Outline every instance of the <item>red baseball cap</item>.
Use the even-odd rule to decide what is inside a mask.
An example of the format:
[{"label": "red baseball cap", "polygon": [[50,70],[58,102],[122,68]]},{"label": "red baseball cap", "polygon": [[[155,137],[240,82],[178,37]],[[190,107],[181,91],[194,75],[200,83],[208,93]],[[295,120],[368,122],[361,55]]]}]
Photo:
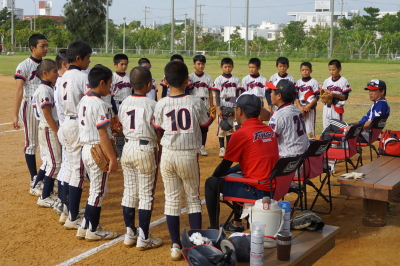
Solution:
[{"label": "red baseball cap", "polygon": [[375,90],[384,89],[386,92],[386,83],[384,81],[375,79],[373,80],[371,80],[364,89],[367,90]]}]

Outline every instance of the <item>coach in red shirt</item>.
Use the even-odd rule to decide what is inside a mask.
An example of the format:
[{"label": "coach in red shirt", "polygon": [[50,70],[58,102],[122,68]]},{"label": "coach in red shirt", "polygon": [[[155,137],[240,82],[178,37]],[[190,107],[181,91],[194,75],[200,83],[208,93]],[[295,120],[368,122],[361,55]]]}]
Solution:
[{"label": "coach in red shirt", "polygon": [[[212,176],[206,180],[205,189],[206,204],[209,215],[211,229],[218,229],[219,205],[219,191],[222,191],[225,196],[229,196],[253,199],[260,199],[265,196],[269,196],[269,182],[262,183],[255,186],[242,183],[225,181],[223,177],[227,175],[229,169],[234,162],[239,162],[242,174],[246,178],[250,178],[258,180],[267,180],[271,171],[279,158],[277,139],[273,130],[258,119],[261,109],[261,102],[259,98],[254,95],[248,94],[243,94],[238,99],[236,105],[235,114],[236,120],[241,127],[233,133],[225,155],[222,161],[215,170]],[[243,227],[241,223],[240,215],[235,214],[235,218],[228,227],[228,231],[234,231],[238,232],[242,231]]]}]

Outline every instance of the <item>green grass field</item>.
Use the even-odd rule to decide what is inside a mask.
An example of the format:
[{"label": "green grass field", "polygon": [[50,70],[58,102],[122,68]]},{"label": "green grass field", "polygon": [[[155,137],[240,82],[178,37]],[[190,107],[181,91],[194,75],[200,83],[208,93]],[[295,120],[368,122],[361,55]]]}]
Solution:
[{"label": "green grass field", "polygon": [[[346,105],[345,121],[350,122],[358,121],[368,110],[371,104],[367,93],[364,89],[365,85],[372,79],[380,79],[385,81],[388,89],[387,96],[391,109],[391,116],[388,121],[387,128],[400,130],[400,97],[399,82],[400,64],[391,62],[385,63],[369,63],[343,63],[341,75],[348,79],[352,89],[349,99]],[[8,56],[0,55],[0,74],[9,75],[13,75],[18,64],[28,56],[24,55]],[[329,75],[327,64],[328,60],[325,62],[311,62],[313,65],[313,70],[312,77],[322,83]],[[163,68],[169,59],[150,58],[152,65],[152,73],[154,78],[158,81],[163,77]],[[247,65],[248,60],[233,58],[235,67],[232,73],[241,79],[248,74]],[[205,71],[214,78],[221,74],[220,65],[220,59],[208,59]],[[263,61],[260,73],[268,79],[273,74],[276,72],[274,61]],[[111,57],[103,57],[95,55],[91,57],[91,67],[97,64],[102,64],[108,66],[114,71],[113,63]],[[292,60],[288,71],[296,80],[300,78],[299,67],[301,62]],[[317,122],[317,133],[322,131],[321,112],[319,112]],[[189,68],[189,72],[194,71],[191,58],[185,58],[185,61]],[[138,58],[131,57],[130,62],[129,69],[137,65]],[[47,58],[54,58],[54,55]]]}]

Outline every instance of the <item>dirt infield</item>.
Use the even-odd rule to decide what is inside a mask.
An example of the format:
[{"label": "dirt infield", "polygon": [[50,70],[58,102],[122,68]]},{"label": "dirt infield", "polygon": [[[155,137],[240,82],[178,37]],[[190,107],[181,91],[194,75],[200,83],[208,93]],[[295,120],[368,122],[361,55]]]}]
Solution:
[{"label": "dirt infield", "polygon": [[[36,202],[37,198],[28,194],[29,184],[29,177],[23,154],[23,131],[5,132],[12,130],[10,123],[12,119],[12,108],[15,82],[12,77],[0,76],[2,94],[0,114],[0,141],[1,145],[0,164],[2,171],[0,178],[1,182],[0,205],[0,236],[1,241],[0,254],[0,265],[56,265],[72,259],[79,265],[182,265],[185,261],[171,262],[169,255],[170,241],[166,223],[161,220],[157,226],[151,227],[150,231],[154,236],[163,238],[164,244],[159,248],[142,252],[132,248],[126,248],[119,242],[79,261],[76,257],[88,251],[111,242],[91,242],[81,241],[75,238],[76,231],[65,230],[57,221],[59,216],[51,210],[37,207]],[[398,213],[400,208],[398,203],[391,204],[386,227],[380,228],[371,228],[362,226],[361,222],[362,214],[362,200],[355,198],[346,199],[342,198],[335,198],[333,203],[334,209],[330,215],[320,215],[326,224],[339,226],[341,230],[336,241],[336,247],[318,261],[315,265],[397,265],[400,258],[398,250],[400,233],[400,217]],[[122,235],[125,231],[122,213],[121,201],[123,189],[123,177],[121,167],[116,174],[111,175],[109,182],[110,192],[106,195],[103,205],[100,223],[110,230],[116,230]],[[204,183],[207,177],[211,175],[220,160],[218,156],[218,141],[215,136],[216,128],[214,123],[210,130],[207,146],[209,156],[200,158],[201,172],[201,198],[204,199]],[[158,177],[152,221],[158,221],[164,217],[163,211],[164,197],[161,176]],[[181,228],[188,226],[187,213],[182,213],[181,218]],[[207,210],[203,206],[203,228],[208,226]],[[84,193],[82,197],[82,206],[87,197],[87,190],[89,183],[86,183]],[[339,196],[339,186],[333,186],[333,195]],[[223,206],[221,221],[227,216],[227,208]],[[364,152],[364,162],[368,162],[369,153]],[[337,183],[335,176],[331,183]],[[338,168],[339,172],[343,172],[343,168]]]}]

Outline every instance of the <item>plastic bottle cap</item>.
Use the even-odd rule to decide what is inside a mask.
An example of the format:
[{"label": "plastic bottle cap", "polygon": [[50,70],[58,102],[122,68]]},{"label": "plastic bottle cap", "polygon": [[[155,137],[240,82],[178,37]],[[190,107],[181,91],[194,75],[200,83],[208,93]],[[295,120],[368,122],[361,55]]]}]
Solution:
[{"label": "plastic bottle cap", "polygon": [[264,236],[265,228],[265,224],[263,222],[255,221],[253,223],[252,221],[251,228],[251,233],[254,234],[263,234]]},{"label": "plastic bottle cap", "polygon": [[285,210],[285,212],[290,212],[290,202],[288,201],[281,201],[280,200],[279,205],[280,208]]}]

